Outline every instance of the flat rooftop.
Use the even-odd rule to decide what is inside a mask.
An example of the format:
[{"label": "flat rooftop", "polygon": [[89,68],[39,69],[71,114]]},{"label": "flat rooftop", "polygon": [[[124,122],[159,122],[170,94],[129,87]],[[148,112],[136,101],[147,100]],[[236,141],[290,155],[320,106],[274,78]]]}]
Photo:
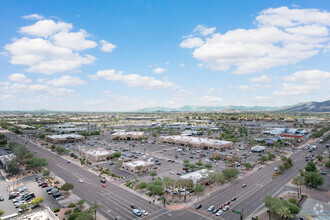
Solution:
[{"label": "flat rooftop", "polygon": [[84,138],[84,136],[76,134],[62,134],[58,135],[48,135],[47,137],[54,139],[65,139],[70,137],[73,138]]},{"label": "flat rooftop", "polygon": [[181,176],[180,179],[198,180],[203,179],[201,178],[207,177],[209,172],[211,173],[214,172],[214,171],[206,169],[201,169],[203,170],[200,170],[186,174]]},{"label": "flat rooftop", "polygon": [[95,148],[97,149],[91,149],[84,151],[87,155],[88,154],[98,156],[105,156],[110,155],[114,153],[115,152],[104,149],[100,148]]},{"label": "flat rooftop", "polygon": [[125,165],[133,167],[142,166],[146,166],[154,164],[153,162],[150,162],[142,160],[133,160],[135,161],[126,162],[122,164]]}]

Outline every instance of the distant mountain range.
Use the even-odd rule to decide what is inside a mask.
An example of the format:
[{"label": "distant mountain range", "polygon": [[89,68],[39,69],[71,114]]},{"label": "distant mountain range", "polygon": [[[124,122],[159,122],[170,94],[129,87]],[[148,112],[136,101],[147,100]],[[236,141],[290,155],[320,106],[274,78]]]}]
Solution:
[{"label": "distant mountain range", "polygon": [[274,107],[254,106],[250,107],[242,106],[189,106],[189,105],[176,108],[155,107],[149,108],[145,108],[137,110],[136,112],[213,112],[213,111],[233,113],[236,112],[242,112],[265,111],[270,111],[293,112],[330,112],[330,100],[322,102],[312,102],[300,103],[295,105],[280,107]]},{"label": "distant mountain range", "polygon": [[328,101],[318,102],[313,102],[299,103],[295,105],[287,106],[279,108],[278,111],[285,112],[330,112],[330,100],[326,100]]}]

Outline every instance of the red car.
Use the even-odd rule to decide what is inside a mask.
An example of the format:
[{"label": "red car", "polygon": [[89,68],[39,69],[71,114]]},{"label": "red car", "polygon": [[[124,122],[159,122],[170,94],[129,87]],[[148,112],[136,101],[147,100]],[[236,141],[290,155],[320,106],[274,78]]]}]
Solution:
[{"label": "red car", "polygon": [[106,188],[106,185],[104,184],[101,186],[104,188]]},{"label": "red car", "polygon": [[223,204],[226,206],[230,204],[230,201],[227,201],[227,202]]},{"label": "red car", "polygon": [[219,209],[221,209],[226,205],[223,204],[222,203],[219,207]]},{"label": "red car", "polygon": [[48,187],[48,185],[49,184],[45,183],[40,186],[43,188]]}]

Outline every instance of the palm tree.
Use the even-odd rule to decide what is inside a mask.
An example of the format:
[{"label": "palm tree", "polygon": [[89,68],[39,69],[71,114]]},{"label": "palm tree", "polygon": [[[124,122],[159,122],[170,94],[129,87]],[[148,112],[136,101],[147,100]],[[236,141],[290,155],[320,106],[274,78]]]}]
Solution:
[{"label": "palm tree", "polygon": [[269,213],[269,220],[271,220],[271,203],[273,199],[272,196],[268,195],[267,194],[263,200],[263,202],[264,202],[266,207],[268,207],[269,211],[268,209]]},{"label": "palm tree", "polygon": [[287,162],[287,157],[285,156],[281,156],[281,160],[283,164],[284,167],[286,160]]},{"label": "palm tree", "polygon": [[96,218],[97,209],[101,207],[101,205],[96,202],[92,204],[88,210],[89,213],[93,213],[94,211],[95,220]]},{"label": "palm tree", "polygon": [[293,216],[290,211],[288,206],[282,205],[276,210],[276,213],[281,216],[284,220],[289,217],[289,218],[293,217]]}]

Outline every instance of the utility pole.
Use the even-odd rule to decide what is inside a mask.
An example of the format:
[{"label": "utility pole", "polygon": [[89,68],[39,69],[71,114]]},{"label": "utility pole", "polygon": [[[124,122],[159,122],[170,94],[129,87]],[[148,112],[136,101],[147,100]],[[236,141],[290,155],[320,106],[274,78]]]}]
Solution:
[{"label": "utility pole", "polygon": [[240,219],[243,220],[243,207],[240,215]]}]

